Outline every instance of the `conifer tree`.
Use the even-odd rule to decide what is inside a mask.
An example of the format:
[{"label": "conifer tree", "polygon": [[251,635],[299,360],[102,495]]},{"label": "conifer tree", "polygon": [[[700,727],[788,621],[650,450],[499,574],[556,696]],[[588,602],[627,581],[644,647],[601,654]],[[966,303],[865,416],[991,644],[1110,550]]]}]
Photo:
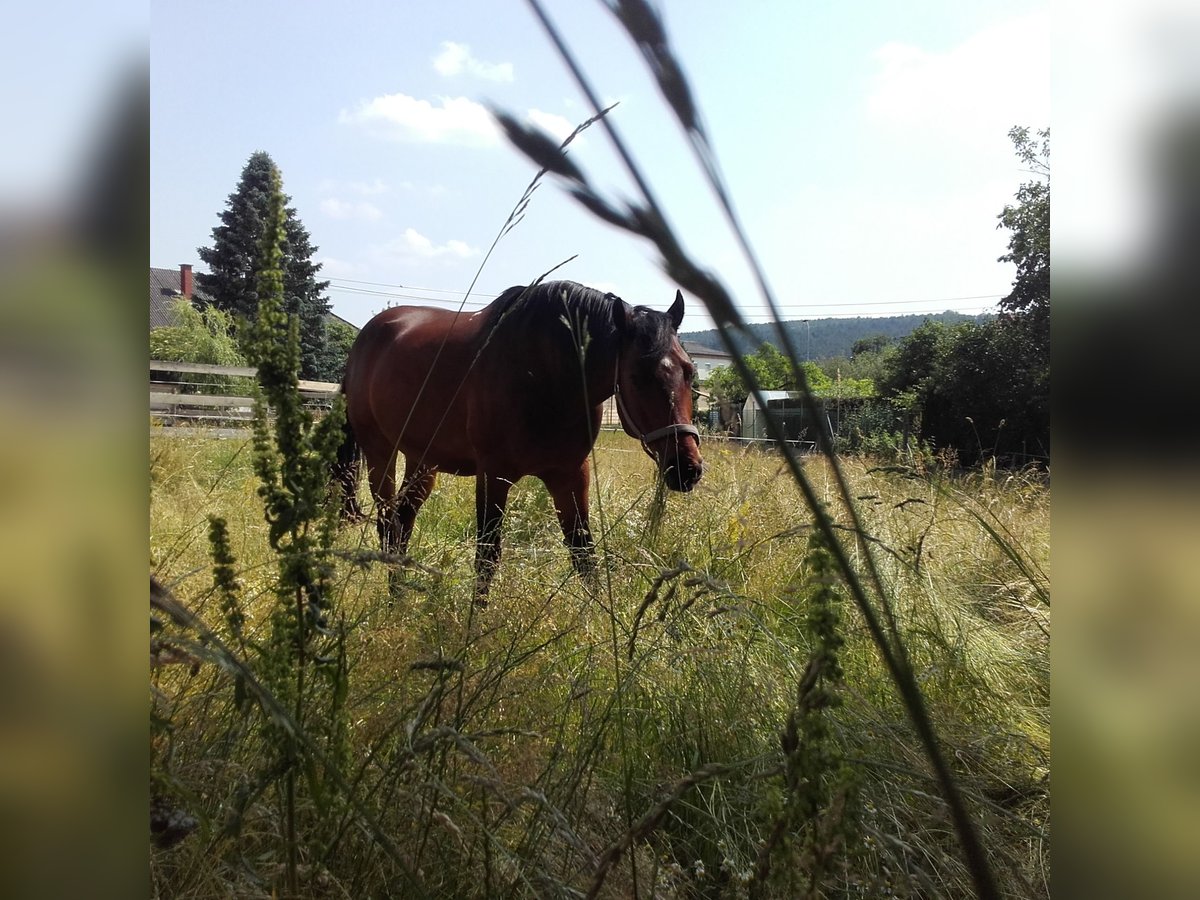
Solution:
[{"label": "conifer tree", "polygon": [[[209,273],[197,273],[198,286],[213,299],[213,304],[247,322],[255,321],[258,309],[258,295],[255,282],[255,265],[268,213],[272,172],[278,170],[268,153],[259,151],[252,154],[243,170],[236,191],[229,196],[225,208],[219,215],[221,223],[212,230],[212,246],[198,248],[199,257],[209,268]],[[301,376],[305,378],[327,378],[325,318],[330,306],[324,294],[329,282],[316,280],[322,265],[312,260],[317,249],[285,194],[284,231],[281,266],[283,274],[284,311],[299,318],[301,351]]]}]

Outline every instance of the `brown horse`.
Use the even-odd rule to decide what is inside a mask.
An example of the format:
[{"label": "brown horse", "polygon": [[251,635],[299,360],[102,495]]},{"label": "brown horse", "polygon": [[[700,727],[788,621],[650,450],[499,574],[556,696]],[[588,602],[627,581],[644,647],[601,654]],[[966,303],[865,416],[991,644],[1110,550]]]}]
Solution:
[{"label": "brown horse", "polygon": [[[603,402],[616,393],[620,422],[656,462],[668,488],[689,492],[703,473],[698,431],[691,424],[693,366],[676,337],[685,309],[680,292],[667,314],[626,304],[622,299],[569,281],[512,287],[479,312],[466,314],[424,307],[393,307],[375,316],[360,332],[350,353],[342,386],[347,402],[346,437],[334,475],[341,482],[346,516],[361,517],[356,497],[358,452],[366,456],[371,491],[376,500],[382,550],[405,553],[419,509],[430,494],[438,471],[476,478],[477,547],[475,560],[477,597],[482,602],[499,561],[501,524],[510,488],[524,475],[535,475],[548,487],[576,570],[586,578],[594,566],[594,545],[588,522],[589,456],[600,428]],[[395,479],[396,453],[405,454],[405,477],[397,494]]]}]

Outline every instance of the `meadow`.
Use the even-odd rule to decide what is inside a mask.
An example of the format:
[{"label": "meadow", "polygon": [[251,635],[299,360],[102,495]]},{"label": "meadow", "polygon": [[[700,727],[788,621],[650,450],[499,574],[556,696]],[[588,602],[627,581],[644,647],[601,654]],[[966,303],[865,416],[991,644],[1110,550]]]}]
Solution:
[{"label": "meadow", "polygon": [[[248,442],[151,437],[150,552],[152,573],[212,631],[210,638],[173,635],[198,661],[154,669],[151,787],[197,823],[174,847],[151,850],[151,890],[160,897],[279,896],[290,864],[301,896],[324,897],[884,897],[963,897],[974,891],[944,802],[909,718],[863,622],[811,532],[812,515],[776,452],[705,441],[705,478],[691,495],[661,495],[652,464],[629,437],[605,432],[595,452],[592,520],[602,567],[597,590],[574,578],[547,493],[535,479],[522,480],[511,496],[504,532],[504,555],[487,610],[473,606],[474,480],[444,476],[418,518],[408,566],[394,570],[371,556],[377,545],[373,523],[342,527],[331,559],[330,656],[312,660],[310,681],[289,719],[247,689],[246,672],[266,664],[278,575]],[[864,529],[852,534],[823,456],[803,463],[856,559],[873,554],[937,736],[976,825],[1001,897],[1049,896],[1049,487],[1032,472],[914,470],[859,457],[842,460]],[[224,517],[240,609],[213,579],[209,515]],[[281,735],[299,730],[313,753],[280,758]],[[279,773],[289,766],[299,772],[286,805]],[[211,652],[216,642],[246,670]]]}]

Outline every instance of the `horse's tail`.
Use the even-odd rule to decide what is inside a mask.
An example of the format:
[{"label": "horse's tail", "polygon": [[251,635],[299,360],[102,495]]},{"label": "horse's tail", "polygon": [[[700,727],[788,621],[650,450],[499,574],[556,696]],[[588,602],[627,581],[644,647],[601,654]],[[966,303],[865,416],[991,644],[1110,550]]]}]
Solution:
[{"label": "horse's tail", "polygon": [[[342,501],[341,514],[343,519],[356,522],[365,516],[357,498],[361,450],[354,433],[347,411],[342,427],[343,439],[337,450],[336,458],[332,471],[332,479],[340,485]],[[340,390],[345,397],[345,384],[344,379]]]}]

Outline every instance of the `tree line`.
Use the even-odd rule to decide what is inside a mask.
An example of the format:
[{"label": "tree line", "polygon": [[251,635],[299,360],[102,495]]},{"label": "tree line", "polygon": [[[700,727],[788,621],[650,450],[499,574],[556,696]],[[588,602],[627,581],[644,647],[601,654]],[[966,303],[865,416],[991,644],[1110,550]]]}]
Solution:
[{"label": "tree line", "polygon": [[[865,338],[885,337],[894,342],[900,340],[926,321],[935,321],[953,325],[971,322],[981,323],[993,317],[990,313],[970,314],[953,311],[945,311],[937,314],[912,314],[885,316],[860,316],[840,318],[816,318],[783,321],[782,326],[802,360],[813,361],[849,356],[855,343]],[[749,323],[748,334],[732,333],[734,345],[741,353],[754,353],[763,342],[776,342],[775,323]],[[716,349],[725,348],[716,329],[680,333],[680,339]]]}]

